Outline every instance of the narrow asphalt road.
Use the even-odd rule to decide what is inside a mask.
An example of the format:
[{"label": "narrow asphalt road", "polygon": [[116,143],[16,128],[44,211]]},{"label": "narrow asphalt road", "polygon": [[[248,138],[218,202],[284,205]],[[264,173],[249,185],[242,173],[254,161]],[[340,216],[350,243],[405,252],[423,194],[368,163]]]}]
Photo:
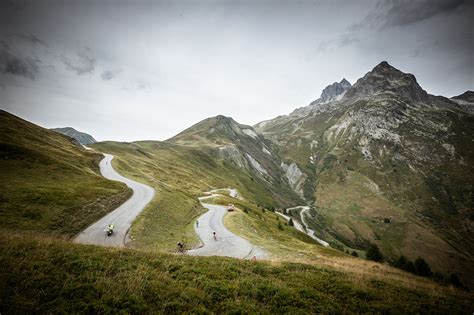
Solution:
[{"label": "narrow asphalt road", "polygon": [[[153,198],[155,194],[155,190],[149,186],[134,181],[124,177],[117,173],[113,168],[111,162],[114,156],[109,154],[104,154],[105,158],[100,161],[100,172],[107,179],[119,181],[124,183],[133,190],[133,194],[131,198],[114,210],[87,228],[74,239],[75,243],[92,244],[106,246],[122,247],[125,246],[125,239],[128,231],[133,221],[138,215]],[[115,224],[114,234],[111,236],[107,236],[105,231],[110,223]]]},{"label": "narrow asphalt road", "polygon": [[[304,218],[304,214],[305,215],[308,210],[309,212],[310,207],[306,206],[299,206],[295,207],[289,208],[287,210],[297,209],[301,209],[300,214],[300,218],[301,222],[305,225],[306,229],[305,229],[301,223],[293,219],[294,227],[298,230],[306,234],[315,240],[320,244],[326,247],[329,247],[329,243],[321,239],[316,236],[314,230],[310,229]],[[279,212],[275,212],[284,218],[288,221],[289,221],[291,217],[287,215],[283,214]]]},{"label": "narrow asphalt road", "polygon": [[[198,218],[198,226],[195,225],[195,230],[204,245],[200,248],[188,251],[188,255],[205,256],[225,256],[244,259],[248,258],[265,259],[269,256],[261,249],[253,245],[248,241],[232,233],[224,226],[223,221],[224,216],[227,212],[227,208],[224,206],[204,203],[206,199],[217,196],[214,194],[210,196],[199,198],[201,204],[209,210]],[[233,197],[237,196],[234,190],[230,190]],[[213,232],[216,232],[216,241],[213,236]]]}]

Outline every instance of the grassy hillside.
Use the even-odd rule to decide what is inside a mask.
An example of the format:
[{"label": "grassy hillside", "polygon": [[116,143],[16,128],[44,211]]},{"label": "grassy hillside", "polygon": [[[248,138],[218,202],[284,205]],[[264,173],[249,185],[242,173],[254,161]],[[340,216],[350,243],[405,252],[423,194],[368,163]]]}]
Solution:
[{"label": "grassy hillside", "polygon": [[[94,144],[92,147],[103,152],[114,154],[113,166],[121,173],[126,176],[153,186],[157,192],[155,199],[140,215],[132,226],[132,238],[135,246],[151,249],[170,251],[174,250],[176,242],[184,240],[188,244],[197,244],[198,240],[193,229],[192,223],[205,210],[198,202],[197,198],[203,195],[203,192],[214,188],[233,187],[238,189],[239,193],[256,205],[268,208],[275,208],[277,204],[267,186],[262,185],[252,173],[246,172],[224,159],[219,159],[212,155],[204,147],[203,149],[178,145],[166,142],[147,141],[127,144],[110,142]],[[281,199],[288,204],[292,204],[292,200],[283,195]]]},{"label": "grassy hillside", "polygon": [[98,165],[101,155],[91,153],[80,147],[71,139],[67,137],[25,121],[4,111],[0,111],[0,172],[2,179],[0,183],[0,227],[15,230],[28,230],[55,233],[70,236],[74,235],[126,200],[131,193],[125,185],[104,179],[99,173]]},{"label": "grassy hillside", "polygon": [[[443,287],[412,278],[411,282],[387,281],[376,276],[363,278],[324,267],[291,263],[256,262],[217,257],[189,257],[145,252],[127,249],[111,249],[73,244],[48,238],[2,234],[0,236],[0,262],[3,271],[0,277],[0,313],[6,313],[203,313],[260,313],[264,314],[287,313],[299,314],[318,313],[365,313],[404,314],[471,313],[474,309],[473,296],[449,287]],[[377,270],[377,265],[373,264],[372,269]]]}]

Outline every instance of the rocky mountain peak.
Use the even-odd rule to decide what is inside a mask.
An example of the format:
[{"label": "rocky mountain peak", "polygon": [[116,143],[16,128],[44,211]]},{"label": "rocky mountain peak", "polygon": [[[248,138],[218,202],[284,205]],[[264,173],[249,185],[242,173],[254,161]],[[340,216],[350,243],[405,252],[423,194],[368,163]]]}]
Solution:
[{"label": "rocky mountain peak", "polygon": [[335,82],[324,89],[323,90],[320,99],[317,101],[320,103],[324,103],[329,102],[335,100],[340,96],[344,94],[351,86],[351,85],[344,77],[339,83]]},{"label": "rocky mountain peak", "polygon": [[362,78],[358,80],[346,94],[344,98],[364,98],[373,96],[384,93],[390,93],[398,96],[396,97],[407,99],[411,101],[428,103],[428,94],[419,85],[414,75],[413,74],[405,73],[392,66],[388,62],[384,61],[376,66]]},{"label": "rocky mountain peak", "polygon": [[332,84],[325,87],[322,92],[320,98],[314,101],[307,106],[299,108],[293,111],[289,116],[302,116],[306,115],[314,110],[318,109],[323,110],[324,105],[341,99],[347,91],[351,88],[351,84],[344,78],[339,82],[335,82]]}]

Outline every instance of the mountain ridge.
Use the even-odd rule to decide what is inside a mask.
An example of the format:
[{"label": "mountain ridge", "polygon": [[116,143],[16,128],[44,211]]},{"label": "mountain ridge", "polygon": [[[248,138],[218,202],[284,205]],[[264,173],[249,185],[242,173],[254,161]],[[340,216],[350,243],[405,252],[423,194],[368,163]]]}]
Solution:
[{"label": "mountain ridge", "polygon": [[[469,196],[474,192],[474,153],[472,149],[473,117],[465,108],[446,98],[428,94],[419,84],[412,74],[402,72],[386,62],[381,62],[350,87],[340,99],[325,104],[323,109],[300,111],[300,115],[281,116],[255,125],[255,129],[278,146],[281,158],[286,164],[294,163],[301,172],[303,195],[312,208],[312,227],[319,233],[318,237],[327,240],[334,247],[364,249],[371,243],[377,244],[389,259],[395,259],[401,254],[415,260],[420,254],[438,270],[449,269],[473,280],[468,270],[473,270],[465,262],[474,260],[473,216],[474,205]],[[430,251],[429,243],[436,244],[439,251]],[[384,218],[393,223],[383,224]]]},{"label": "mountain ridge", "polygon": [[86,133],[78,131],[75,129],[71,127],[62,127],[60,128],[52,128],[51,130],[62,134],[70,137],[74,139],[80,144],[85,145],[92,144],[97,142],[92,136]]}]

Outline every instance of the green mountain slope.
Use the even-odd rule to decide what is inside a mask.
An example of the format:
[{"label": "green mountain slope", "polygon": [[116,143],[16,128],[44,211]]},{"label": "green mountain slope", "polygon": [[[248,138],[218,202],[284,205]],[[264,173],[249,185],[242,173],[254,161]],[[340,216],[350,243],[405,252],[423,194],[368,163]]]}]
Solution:
[{"label": "green mountain slope", "polygon": [[276,206],[288,205],[288,197],[291,200],[299,200],[298,196],[292,190],[285,175],[280,166],[281,161],[278,154],[278,149],[269,141],[256,133],[253,127],[239,124],[229,117],[221,116],[217,116],[203,120],[167,141],[182,146],[196,148],[210,155],[213,159],[225,161],[236,167],[245,173],[251,174],[252,178],[259,184],[267,189],[271,194],[273,199],[277,202]]},{"label": "green mountain slope", "polygon": [[88,152],[82,148],[77,146],[72,139],[23,120],[4,111],[0,111],[0,171],[2,179],[0,183],[0,226],[6,229],[55,233],[72,236],[126,200],[130,194],[129,189],[125,185],[104,179],[99,173],[98,162],[102,157],[97,154]]},{"label": "green mountain slope", "polygon": [[377,244],[389,259],[394,259],[403,254],[413,260],[420,256],[426,259],[435,269],[444,273],[454,272],[472,280],[474,261],[474,203],[472,198],[474,186],[474,152],[472,144],[474,131],[474,117],[464,108],[446,98],[429,95],[417,83],[413,75],[404,73],[383,62],[358,81],[338,100],[258,124],[255,128],[279,146],[282,158],[287,164],[295,163],[301,174],[304,197],[313,207],[309,220],[321,237],[336,246],[365,249],[372,243]]}]

